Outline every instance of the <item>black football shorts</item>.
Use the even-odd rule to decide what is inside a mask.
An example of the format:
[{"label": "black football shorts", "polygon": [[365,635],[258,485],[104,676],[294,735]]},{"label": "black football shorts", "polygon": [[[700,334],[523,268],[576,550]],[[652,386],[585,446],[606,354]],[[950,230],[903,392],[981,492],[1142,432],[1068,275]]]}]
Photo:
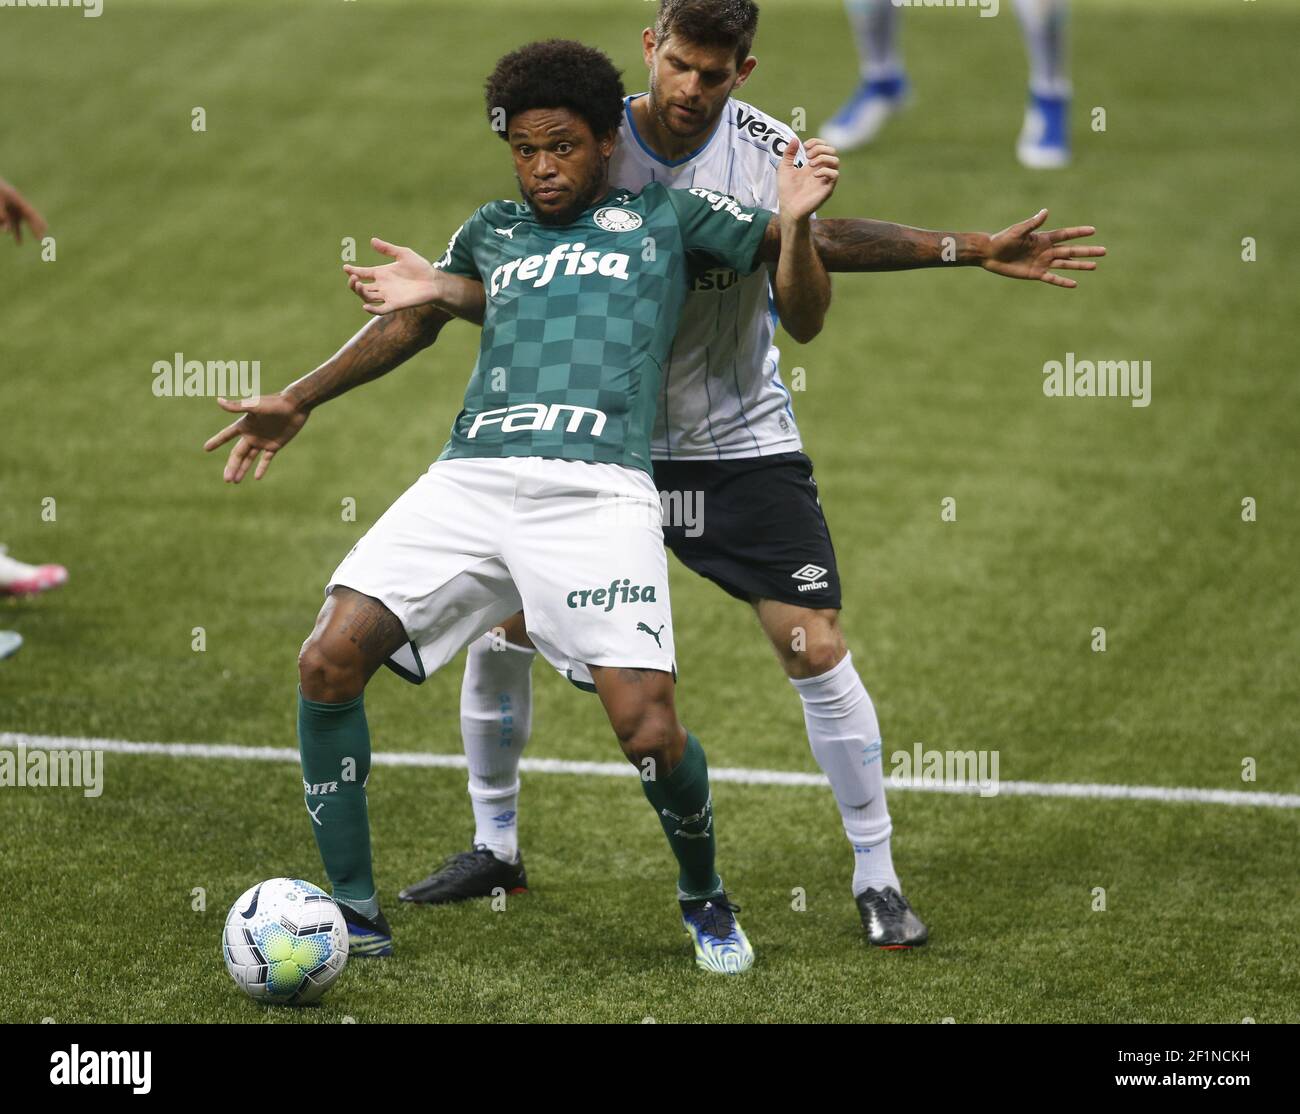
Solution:
[{"label": "black football shorts", "polygon": [[841,609],[841,591],[834,549],[819,499],[811,461],[802,451],[760,457],[714,461],[654,461],[654,477],[664,508],[664,542],[682,563],[740,600],[772,599],[792,605],[820,609]]}]

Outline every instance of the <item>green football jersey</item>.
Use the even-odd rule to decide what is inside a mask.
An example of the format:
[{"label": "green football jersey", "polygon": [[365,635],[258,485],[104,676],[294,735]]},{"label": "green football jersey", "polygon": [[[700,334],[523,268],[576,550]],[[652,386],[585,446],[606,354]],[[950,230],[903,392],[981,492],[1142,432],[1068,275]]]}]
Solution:
[{"label": "green football jersey", "polygon": [[675,190],[653,182],[639,194],[616,188],[565,227],[540,224],[526,204],[498,200],[482,207],[457,231],[437,267],[484,282],[487,302],[478,358],[450,439],[439,458],[534,456],[614,463],[651,472],[649,442],[662,379],[689,285],[697,274],[722,265],[748,275],[759,265],[758,250],[772,213],[739,205],[733,198],[707,190]]}]

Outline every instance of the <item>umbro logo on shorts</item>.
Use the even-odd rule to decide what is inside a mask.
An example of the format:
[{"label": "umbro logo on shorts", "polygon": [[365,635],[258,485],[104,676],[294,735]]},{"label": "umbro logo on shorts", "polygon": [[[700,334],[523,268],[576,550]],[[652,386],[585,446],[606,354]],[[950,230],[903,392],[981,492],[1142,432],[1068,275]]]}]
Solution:
[{"label": "umbro logo on shorts", "polygon": [[830,582],[819,579],[826,575],[828,570],[822,567],[812,564],[808,564],[791,574],[793,579],[806,581],[797,587],[800,592],[810,591],[828,587]]},{"label": "umbro logo on shorts", "polygon": [[607,588],[574,590],[568,594],[566,601],[569,608],[599,607],[608,612],[618,603],[652,603],[657,602],[656,590],[654,585],[633,586],[625,577],[622,581],[614,580]]}]

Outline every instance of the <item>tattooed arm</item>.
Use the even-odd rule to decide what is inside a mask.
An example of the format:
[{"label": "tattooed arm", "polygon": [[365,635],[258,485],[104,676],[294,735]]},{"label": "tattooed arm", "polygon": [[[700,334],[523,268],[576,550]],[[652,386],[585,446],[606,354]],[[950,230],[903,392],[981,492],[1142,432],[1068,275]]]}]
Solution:
[{"label": "tattooed arm", "polygon": [[357,386],[383,376],[434,343],[442,329],[453,316],[433,306],[425,305],[404,309],[371,321],[326,362],[305,376],[287,386],[282,393],[290,395],[302,409],[309,411]]},{"label": "tattooed arm", "polygon": [[[1052,273],[1056,270],[1093,270],[1096,266],[1092,259],[1106,255],[1106,249],[1098,245],[1078,245],[1065,242],[1096,234],[1093,226],[1080,226],[1043,232],[1037,231],[1048,217],[1045,209],[1034,216],[995,234],[972,232],[938,232],[870,219],[817,219],[812,224],[817,251],[828,272],[861,272],[890,271],[945,266],[976,266],[1006,277],[1041,281],[1070,289],[1078,284],[1072,279]],[[773,228],[769,234],[777,243],[764,243],[764,258],[774,259],[779,255],[780,228]]]},{"label": "tattooed arm", "polygon": [[298,433],[315,407],[337,397],[357,386],[383,376],[433,343],[451,316],[432,306],[420,306],[398,311],[372,320],[327,361],[275,395],[231,401],[218,398],[219,405],[228,412],[240,414],[240,418],[209,439],[203,447],[209,452],[238,437],[222,473],[226,482],[239,483],[256,461],[255,479],[262,478],[275,455]]},{"label": "tattooed arm", "polygon": [[980,262],[988,235],[977,233],[950,233],[931,231],[883,221],[867,219],[818,219],[813,222],[813,234],[818,253],[829,272],[868,272],[902,270],[939,266],[945,264],[974,265]]}]

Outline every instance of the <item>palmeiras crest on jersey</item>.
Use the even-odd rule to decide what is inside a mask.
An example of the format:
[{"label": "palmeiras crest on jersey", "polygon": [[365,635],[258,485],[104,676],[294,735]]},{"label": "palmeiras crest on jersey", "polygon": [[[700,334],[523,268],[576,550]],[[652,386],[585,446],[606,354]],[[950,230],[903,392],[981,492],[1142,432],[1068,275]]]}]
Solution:
[{"label": "palmeiras crest on jersey", "polygon": [[643,221],[640,215],[629,210],[615,207],[605,207],[596,211],[593,217],[594,221],[598,227],[606,231],[614,233],[632,231],[642,226]]}]

